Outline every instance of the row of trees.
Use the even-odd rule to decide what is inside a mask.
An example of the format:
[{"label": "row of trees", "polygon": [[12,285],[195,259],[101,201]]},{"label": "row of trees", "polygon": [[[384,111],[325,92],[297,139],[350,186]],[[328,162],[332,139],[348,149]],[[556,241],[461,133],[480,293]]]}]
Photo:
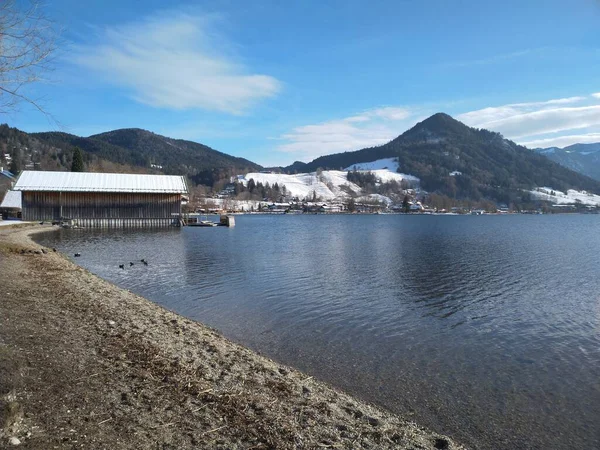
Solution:
[{"label": "row of trees", "polygon": [[[11,156],[10,163],[8,170],[15,175],[20,174],[24,167],[23,160],[23,152],[19,149],[14,149],[9,155]],[[73,152],[71,167],[71,172],[85,172],[85,167],[83,154],[79,148],[75,148]],[[61,163],[66,164],[66,162],[64,159],[64,152],[59,155],[63,158]],[[57,159],[59,157],[54,154],[54,155]],[[34,163],[33,158],[29,157]]]},{"label": "row of trees", "polygon": [[264,184],[260,182],[255,182],[255,179],[250,179],[246,185],[240,182],[235,182],[233,185],[233,190],[232,194],[238,199],[245,200],[265,200],[276,202],[283,202],[291,199],[288,191],[285,185],[280,186],[277,182],[271,185],[268,182]]}]

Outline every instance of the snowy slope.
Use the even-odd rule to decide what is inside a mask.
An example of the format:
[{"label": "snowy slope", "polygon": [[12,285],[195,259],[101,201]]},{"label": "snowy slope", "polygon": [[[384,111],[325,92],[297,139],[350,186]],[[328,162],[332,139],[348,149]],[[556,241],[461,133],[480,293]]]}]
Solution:
[{"label": "snowy slope", "polygon": [[[529,191],[535,199],[551,202],[554,204],[576,204],[578,199],[583,204],[600,206],[600,196],[583,191],[569,190],[565,193],[548,187],[543,187],[538,190]],[[551,195],[551,191],[555,193],[555,195]]]},{"label": "snowy slope", "polygon": [[373,170],[367,171],[375,175],[378,180],[383,183],[394,181],[400,182],[404,180],[411,182],[420,182],[419,178],[412,175],[405,174],[393,172],[383,169],[381,170]]},{"label": "snowy slope", "polygon": [[[276,182],[280,187],[285,186],[288,193],[292,196],[300,199],[311,198],[314,190],[317,197],[326,200],[349,197],[349,191],[356,195],[362,195],[362,190],[357,184],[347,181],[347,171],[330,171],[322,171],[319,175],[315,172],[290,175],[285,174],[265,173],[249,173],[239,179],[245,186],[251,178],[257,183],[274,185]],[[396,173],[386,169],[380,169],[367,171],[374,174],[380,183],[406,180],[412,182],[419,182],[419,178],[409,175]]]},{"label": "snowy slope", "polygon": [[355,164],[345,169],[346,172],[356,170],[360,172],[369,172],[375,175],[378,179],[380,183],[384,183],[392,181],[400,182],[400,181],[405,180],[418,183],[420,178],[406,174],[397,173],[399,166],[398,160],[395,158],[390,158],[380,159],[375,161]]},{"label": "snowy slope", "polygon": [[255,182],[264,184],[269,183],[271,186],[276,183],[281,187],[285,186],[289,194],[300,199],[308,198],[312,197],[314,191],[317,197],[326,200],[349,196],[342,188],[345,184],[349,190],[357,194],[361,194],[361,188],[355,184],[348,181],[346,177],[346,172],[340,171],[324,171],[318,176],[316,172],[291,175],[283,174],[257,173],[248,173],[240,181],[246,185],[250,179],[254,179]]},{"label": "snowy slope", "polygon": [[346,171],[358,170],[359,171],[370,171],[382,169],[387,169],[392,172],[397,172],[399,166],[397,158],[387,158],[365,163],[358,163],[344,169]]}]

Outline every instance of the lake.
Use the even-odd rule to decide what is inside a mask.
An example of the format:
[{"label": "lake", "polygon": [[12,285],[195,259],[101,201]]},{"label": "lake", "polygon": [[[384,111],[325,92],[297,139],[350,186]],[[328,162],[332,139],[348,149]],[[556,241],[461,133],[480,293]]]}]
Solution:
[{"label": "lake", "polygon": [[236,227],[109,231],[91,230],[63,230],[38,237],[39,242],[69,254],[82,253],[75,261],[101,277],[221,331],[226,336],[283,363],[289,364],[359,397],[382,406],[474,448],[551,449],[600,448],[600,215],[516,216],[294,215],[236,216]]}]

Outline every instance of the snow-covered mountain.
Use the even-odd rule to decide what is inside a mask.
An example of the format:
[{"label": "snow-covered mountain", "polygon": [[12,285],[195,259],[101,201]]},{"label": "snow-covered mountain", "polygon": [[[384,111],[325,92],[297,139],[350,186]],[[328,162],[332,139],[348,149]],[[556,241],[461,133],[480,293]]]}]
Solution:
[{"label": "snow-covered mountain", "polygon": [[[572,189],[600,194],[600,178],[596,180],[562,166],[541,153],[535,152],[506,139],[498,133],[482,129],[471,128],[443,113],[437,113],[419,123],[396,138],[383,145],[321,156],[307,163],[296,162],[282,170],[288,173],[305,173],[319,170],[340,170],[357,168],[378,170],[387,167],[393,172],[397,161],[401,171],[420,178],[423,190],[459,200],[475,200],[484,199],[502,203],[520,203],[522,192],[534,189],[538,186],[554,186],[564,191]],[[357,182],[358,178],[351,176],[351,180]],[[583,171],[584,167],[576,167],[576,170]],[[554,151],[548,150],[549,156]]]},{"label": "snow-covered mountain", "polygon": [[592,143],[590,144],[575,144],[561,149],[557,147],[535,149],[536,152],[542,154],[552,160],[565,167],[600,181],[600,143]]}]

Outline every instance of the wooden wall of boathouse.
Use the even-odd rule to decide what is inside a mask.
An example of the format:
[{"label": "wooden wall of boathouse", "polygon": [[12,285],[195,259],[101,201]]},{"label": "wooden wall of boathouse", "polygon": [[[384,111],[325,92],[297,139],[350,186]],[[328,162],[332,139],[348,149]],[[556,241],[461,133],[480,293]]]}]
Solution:
[{"label": "wooden wall of boathouse", "polygon": [[46,221],[64,219],[73,219],[79,226],[96,227],[121,227],[166,226],[171,225],[181,213],[181,194],[163,193],[124,193],[25,191],[22,195],[22,216],[24,221]]}]

